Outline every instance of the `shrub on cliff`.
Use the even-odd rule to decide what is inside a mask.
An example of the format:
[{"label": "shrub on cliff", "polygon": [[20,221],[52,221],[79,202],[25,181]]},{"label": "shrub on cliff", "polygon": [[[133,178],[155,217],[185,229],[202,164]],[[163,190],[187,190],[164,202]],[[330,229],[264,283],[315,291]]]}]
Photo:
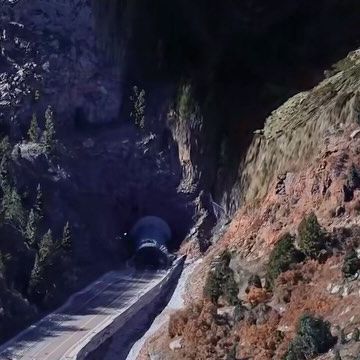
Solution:
[{"label": "shrub on cliff", "polygon": [[280,274],[290,269],[291,265],[296,263],[301,260],[301,254],[296,249],[294,245],[294,238],[290,233],[285,233],[279,240],[272,251],[270,255],[269,261],[267,267],[267,272],[266,276],[267,284],[271,287],[273,287],[275,281]]},{"label": "shrub on cliff", "polygon": [[288,352],[285,357],[285,360],[302,360],[309,359],[317,355],[327,352],[336,342],[336,338],[331,335],[330,328],[330,323],[322,320],[321,318],[317,318],[310,315],[303,315],[300,319],[297,328],[297,332],[295,338],[290,344]]},{"label": "shrub on cliff", "polygon": [[360,260],[357,255],[356,251],[352,248],[352,249],[348,251],[344,259],[342,270],[344,277],[350,277],[355,275],[360,269]]},{"label": "shrub on cliff", "polygon": [[298,228],[298,238],[299,246],[302,252],[307,256],[311,258],[317,258],[320,252],[320,250],[324,248],[325,234],[318,221],[316,215],[312,212],[306,217],[302,220]]},{"label": "shrub on cliff", "polygon": [[232,270],[229,265],[231,259],[231,255],[229,251],[224,251],[220,256],[214,267],[210,271],[207,277],[204,289],[204,296],[216,304],[219,298],[223,296],[228,303],[232,305],[236,305],[239,303],[238,294],[238,287],[234,279],[234,274]]}]

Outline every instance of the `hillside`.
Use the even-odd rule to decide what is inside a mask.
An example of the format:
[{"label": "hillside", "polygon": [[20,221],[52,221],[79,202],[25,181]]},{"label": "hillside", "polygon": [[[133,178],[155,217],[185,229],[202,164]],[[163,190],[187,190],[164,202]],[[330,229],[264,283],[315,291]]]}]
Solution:
[{"label": "hillside", "polygon": [[[358,356],[359,251],[358,224],[360,213],[360,92],[360,9],[359,0],[223,0],[163,0],[148,2],[137,0],[0,0],[0,342],[5,340],[64,302],[68,296],[105,272],[125,266],[134,256],[134,244],[128,234],[139,218],[150,215],[163,218],[173,230],[168,252],[188,255],[188,259],[204,259],[187,281],[187,308],[171,317],[168,328],[150,340],[142,351],[145,359],[281,359],[292,344],[287,359],[310,358],[324,352],[325,358]],[[295,330],[298,320],[305,314],[310,315]]]},{"label": "hillside", "polygon": [[[308,355],[312,358],[333,359],[338,353],[341,359],[355,359],[360,351],[358,336],[360,324],[359,311],[359,234],[360,154],[359,89],[360,79],[360,51],[354,51],[328,71],[328,77],[312,90],[298,94],[290,99],[268,117],[262,130],[257,132],[245,158],[241,179],[244,183],[246,202],[237,212],[227,229],[205,256],[205,261],[196,269],[187,285],[187,308],[171,315],[167,330],[150,340],[143,352],[143,358],[172,359],[283,359],[296,335],[296,327],[301,316],[308,314],[329,321],[331,332],[336,339],[318,353],[327,353],[320,356],[308,343],[297,345],[302,351],[309,346]],[[301,351],[296,355],[288,353],[286,359],[306,359]],[[315,213],[315,222],[310,217]]]}]

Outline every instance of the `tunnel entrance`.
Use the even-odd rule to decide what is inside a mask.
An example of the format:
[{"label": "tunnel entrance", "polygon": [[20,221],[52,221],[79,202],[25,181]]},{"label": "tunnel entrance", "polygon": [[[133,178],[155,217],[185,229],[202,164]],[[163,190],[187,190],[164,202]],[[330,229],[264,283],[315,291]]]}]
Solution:
[{"label": "tunnel entrance", "polygon": [[170,227],[162,218],[154,216],[146,216],[137,221],[130,233],[130,238],[135,247],[135,252],[133,257],[134,265],[138,268],[147,268],[156,269],[168,267],[171,263],[170,258],[171,257],[168,251],[168,244],[171,242],[172,234]]},{"label": "tunnel entrance", "polygon": [[143,269],[163,269],[167,267],[169,263],[169,259],[167,255],[157,248],[155,247],[145,247],[142,249],[137,251],[134,256],[134,263],[136,268]]}]

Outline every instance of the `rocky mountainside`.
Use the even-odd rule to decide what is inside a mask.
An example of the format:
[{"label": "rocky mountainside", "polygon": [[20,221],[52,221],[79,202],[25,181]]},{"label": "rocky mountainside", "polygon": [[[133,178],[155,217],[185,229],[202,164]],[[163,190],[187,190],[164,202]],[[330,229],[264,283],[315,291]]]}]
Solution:
[{"label": "rocky mountainside", "polygon": [[110,0],[105,7],[102,1],[94,1],[95,13],[104,51],[120,61],[127,83],[143,84],[152,99],[151,109],[160,111],[170,103],[176,112],[181,113],[180,105],[185,103],[188,95],[196,106],[185,113],[172,129],[174,139],[179,143],[180,157],[186,168],[186,175],[192,177],[203,190],[211,192],[214,199],[231,214],[240,206],[244,192],[238,182],[244,152],[252,141],[253,131],[260,129],[269,113],[290,97],[317,84],[323,78],[323,71],[355,49],[359,40],[359,4],[355,1],[266,1],[191,1],[177,0],[170,2],[162,0],[153,5],[134,0],[124,1]]},{"label": "rocky mountainside", "polygon": [[97,45],[95,22],[90,1],[14,1],[2,0],[0,12],[0,92],[1,184],[0,253],[1,282],[0,301],[1,307],[0,338],[5,339],[26,324],[63,301],[67,295],[104,271],[123,265],[132,253],[132,245],[124,235],[141,216],[157,215],[166,219],[174,231],[172,250],[176,250],[196,218],[206,216],[203,199],[193,203],[199,192],[181,187],[182,173],[176,144],[166,127],[153,129],[150,125],[140,131],[130,119],[129,114],[121,116],[122,90],[123,85],[117,65],[112,64]]},{"label": "rocky mountainside", "polygon": [[331,68],[327,78],[310,91],[299,93],[287,101],[267,118],[264,128],[257,134],[247,152],[242,178],[246,192],[246,204],[239,209],[225,233],[209,251],[188,282],[187,307],[171,316],[167,329],[150,339],[140,358],[173,359],[305,359],[357,359],[360,352],[359,333],[360,260],[359,225],[360,165],[359,143],[360,126],[359,117],[360,53],[357,49]]},{"label": "rocky mountainside", "polygon": [[[196,300],[207,298],[173,319],[168,332],[153,347],[166,358],[200,358],[193,350],[197,345],[206,358],[269,357],[283,356],[294,337],[295,317],[306,310],[322,316],[348,333],[355,332],[356,319],[333,320],[338,316],[353,312],[340,307],[348,301],[352,310],[357,282],[346,285],[340,270],[346,252],[357,265],[356,240],[358,169],[357,147],[359,111],[359,52],[346,53],[358,48],[360,36],[360,8],[357,0],[304,0],[293,2],[282,0],[207,1],[167,0],[145,3],[138,0],[31,0],[0,0],[0,181],[1,185],[0,240],[0,336],[4,339],[26,324],[63,301],[67,295],[105,270],[121,265],[131,256],[132,248],[124,235],[141,215],[163,216],[174,232],[172,248],[194,255],[206,252],[206,260],[194,275]],[[350,293],[338,308],[315,305],[322,296],[329,296],[321,287],[330,279],[325,276],[333,277],[329,291],[339,295],[334,286]],[[293,255],[267,272],[267,258],[279,258],[271,250],[286,231],[285,248]],[[317,235],[304,236],[320,240],[300,247],[301,236],[293,243],[298,224],[305,217]],[[328,347],[346,352],[346,341],[335,348],[326,324],[305,318],[305,323],[318,324]],[[317,295],[305,304],[291,292]],[[310,292],[312,281],[309,274],[315,274],[319,293]],[[181,349],[168,351],[168,344],[175,338]],[[251,274],[253,279],[245,295],[240,291]],[[202,293],[201,279],[207,279],[206,292]],[[220,236],[230,219],[233,219],[224,236]],[[215,275],[206,276],[211,266]],[[286,293],[277,298],[277,291]]]}]

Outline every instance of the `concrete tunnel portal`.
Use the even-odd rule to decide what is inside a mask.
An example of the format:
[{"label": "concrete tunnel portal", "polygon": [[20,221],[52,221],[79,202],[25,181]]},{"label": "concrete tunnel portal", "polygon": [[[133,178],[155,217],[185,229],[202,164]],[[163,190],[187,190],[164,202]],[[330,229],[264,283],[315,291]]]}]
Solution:
[{"label": "concrete tunnel portal", "polygon": [[172,236],[171,230],[168,224],[162,218],[154,216],[146,216],[137,221],[129,233],[131,240],[135,247],[135,252],[133,258],[134,263],[136,267],[145,268],[165,268],[170,265],[172,256],[169,252],[168,249]]}]

